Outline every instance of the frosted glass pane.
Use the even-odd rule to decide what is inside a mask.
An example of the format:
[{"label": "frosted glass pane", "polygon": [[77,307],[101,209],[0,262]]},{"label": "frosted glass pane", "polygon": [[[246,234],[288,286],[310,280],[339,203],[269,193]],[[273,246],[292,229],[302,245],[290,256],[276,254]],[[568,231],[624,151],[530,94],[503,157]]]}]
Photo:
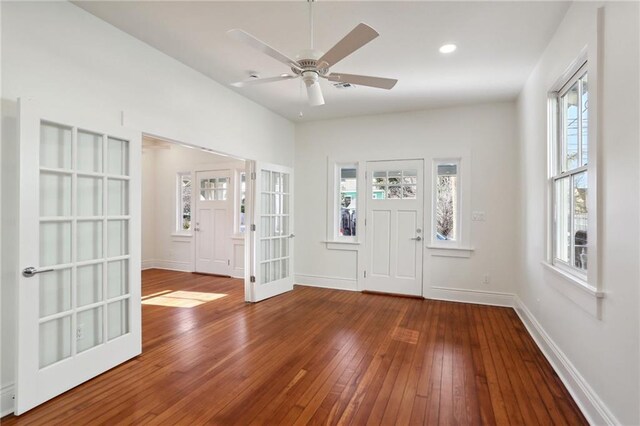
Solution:
[{"label": "frosted glass pane", "polygon": [[281,179],[281,174],[277,172],[273,172],[271,178],[271,187],[270,191],[277,192],[281,191],[282,180]]},{"label": "frosted glass pane", "polygon": [[129,300],[121,300],[113,303],[109,303],[107,312],[108,318],[108,338],[109,340],[125,334],[129,332],[129,314],[128,310],[129,304]]},{"label": "frosted glass pane", "polygon": [[108,179],[108,215],[128,215],[129,212],[128,181],[113,179]]},{"label": "frosted glass pane", "polygon": [[288,217],[284,216],[286,217],[281,217],[281,227],[280,232],[281,230],[281,235],[286,235],[288,236],[290,232],[289,227],[289,217]]},{"label": "frosted glass pane", "polygon": [[290,191],[289,184],[289,174],[283,173],[282,176],[282,192],[287,193],[291,192]]},{"label": "frosted glass pane", "polygon": [[39,364],[40,368],[47,366],[63,359],[68,358],[71,354],[71,316],[66,316],[40,324],[39,331]]},{"label": "frosted glass pane", "polygon": [[102,300],[102,287],[103,263],[77,267],[77,282],[76,286],[77,290],[77,305],[82,306],[93,303],[98,302]]},{"label": "frosted glass pane", "polygon": [[271,178],[270,180],[271,175],[272,174],[268,171],[263,170],[261,173],[262,185],[261,191],[266,192],[270,191],[271,183]]},{"label": "frosted glass pane", "polygon": [[46,222],[40,224],[40,265],[41,267],[59,264],[71,263],[71,222]]},{"label": "frosted glass pane", "polygon": [[127,141],[120,140],[112,138],[108,138],[108,161],[107,170],[108,174],[129,176],[129,171],[128,167],[129,163],[129,145]]},{"label": "frosted glass pane", "polygon": [[281,260],[281,273],[280,278],[287,278],[289,275],[289,261],[288,259],[285,259]]},{"label": "frosted glass pane", "polygon": [[260,228],[260,234],[262,237],[266,237],[270,236],[270,222],[269,217],[265,217],[263,216],[261,217]]},{"label": "frosted glass pane", "polygon": [[261,275],[262,285],[271,281],[270,272],[270,264],[268,261],[267,263],[263,263],[260,265],[261,271]]},{"label": "frosted glass pane", "polygon": [[63,174],[41,172],[40,177],[40,187],[39,191],[40,201],[40,216],[71,216],[71,176]]},{"label": "frosted glass pane", "polygon": [[78,176],[77,181],[77,189],[78,193],[77,204],[77,212],[78,216],[99,216],[103,214],[103,197],[102,190],[103,182],[102,178],[87,177],[83,176]]},{"label": "frosted glass pane", "polygon": [[262,261],[271,259],[270,258],[270,240],[266,239],[268,240],[261,240],[260,243],[260,260]]},{"label": "frosted glass pane", "polygon": [[77,331],[76,335],[77,339],[77,352],[79,353],[101,344],[103,341],[103,321],[102,306],[94,308],[77,313]]},{"label": "frosted glass pane", "polygon": [[281,240],[278,238],[271,240],[271,255],[270,259],[279,258],[280,256],[280,252]]},{"label": "frosted glass pane", "polygon": [[71,269],[63,269],[44,273],[39,275],[39,296],[40,318],[71,309]]},{"label": "frosted glass pane", "polygon": [[79,171],[92,172],[102,172],[103,166],[102,135],[96,134],[81,130],[78,130],[77,141],[77,168]]},{"label": "frosted glass pane", "polygon": [[288,238],[283,238],[282,240],[280,257],[288,257],[289,255],[289,251],[290,241],[292,241]]},{"label": "frosted glass pane", "polygon": [[77,226],[77,260],[80,261],[98,259],[103,257],[103,223],[100,221],[78,221]]},{"label": "frosted glass pane", "polygon": [[128,264],[128,260],[122,260],[118,261],[109,262],[107,268],[107,297],[111,298],[126,294],[128,293],[129,269]]},{"label": "frosted glass pane", "polygon": [[268,214],[271,212],[270,209],[270,195],[268,194],[262,193],[261,196],[261,208],[262,214]]},{"label": "frosted glass pane", "polygon": [[71,142],[72,134],[70,128],[43,122],[40,127],[40,166],[44,167],[66,169],[71,169]]},{"label": "frosted glass pane", "polygon": [[276,262],[272,262],[271,269],[271,281],[274,281],[280,279],[281,269],[281,262],[279,261],[274,261]]},{"label": "frosted glass pane", "polygon": [[114,257],[128,254],[128,220],[110,220],[108,223],[108,237],[107,241],[108,247],[108,257]]},{"label": "frosted glass pane", "polygon": [[289,206],[290,204],[290,200],[289,195],[284,195],[283,194],[281,204],[282,202],[282,213],[285,214],[289,214],[290,212]]}]

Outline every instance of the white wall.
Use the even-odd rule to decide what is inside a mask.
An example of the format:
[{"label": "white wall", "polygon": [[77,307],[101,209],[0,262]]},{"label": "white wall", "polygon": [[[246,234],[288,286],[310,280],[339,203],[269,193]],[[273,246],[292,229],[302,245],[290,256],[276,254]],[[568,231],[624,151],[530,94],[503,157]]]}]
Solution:
[{"label": "white wall", "polygon": [[110,123],[119,123],[123,111],[125,124],[135,129],[179,141],[185,141],[244,158],[273,162],[289,166],[293,164],[294,127],[291,122],[236,94],[221,85],[113,27],[68,2],[2,2],[2,180],[3,184],[2,241],[2,362],[0,385],[5,386],[13,383],[14,311],[15,290],[18,280],[18,260],[15,256],[15,245],[18,237],[15,225],[18,216],[16,186],[6,184],[17,180],[17,160],[16,103],[18,97],[31,97],[42,103],[62,106],[78,112],[102,117]]},{"label": "white wall", "polygon": [[[505,102],[407,113],[362,117],[299,124],[296,128],[295,169],[296,173],[295,196],[296,223],[313,223],[314,226],[296,226],[295,272],[299,282],[320,283],[338,282],[340,287],[357,289],[357,259],[364,251],[361,245],[358,251],[329,250],[323,242],[327,239],[327,158],[331,157],[344,161],[421,158],[430,164],[432,158],[440,158],[469,153],[470,162],[471,208],[462,213],[469,218],[472,210],[485,211],[486,222],[471,222],[471,245],[476,249],[469,258],[434,257],[431,250],[425,248],[424,278],[425,296],[446,298],[472,297],[469,292],[434,291],[431,286],[484,292],[513,293],[516,256],[514,236],[517,230],[518,189],[515,177],[517,156],[515,103]],[[431,201],[431,187],[425,184],[425,197]],[[425,228],[430,222],[430,209],[425,211]],[[490,274],[490,284],[482,284],[483,274]]]},{"label": "white wall", "polygon": [[[142,205],[143,214],[142,229],[142,268],[155,267],[190,271],[194,271],[194,239],[192,235],[177,235],[176,224],[176,178],[178,172],[189,172],[199,168],[213,166],[224,163],[224,168],[231,170],[232,177],[235,170],[244,170],[246,162],[170,143],[169,149],[143,147],[142,192],[143,196]],[[228,245],[230,260],[236,261],[229,273],[237,277],[243,277],[243,265],[235,265],[243,260],[232,257],[240,244],[240,252],[243,256],[244,239],[237,240],[229,237]],[[228,200],[230,212],[234,210],[234,199],[231,194]],[[229,235],[234,234],[231,212],[229,227]]]},{"label": "white wall", "polygon": [[599,256],[600,282],[607,295],[601,303],[601,320],[588,310],[598,302],[591,295],[571,294],[571,285],[540,264],[545,258],[545,197],[547,130],[547,93],[584,47],[588,46],[590,73],[595,72],[597,3],[577,2],[572,5],[519,97],[518,110],[520,129],[520,194],[522,228],[521,267],[516,280],[524,314],[529,315],[547,337],[547,342],[560,361],[557,365],[568,381],[575,382],[576,398],[594,423],[640,424],[639,403],[640,399],[639,300],[639,201],[638,186],[640,69],[639,64],[639,3],[606,3],[604,11],[602,74],[599,80],[602,96],[598,101],[601,112],[598,166],[599,192]]}]

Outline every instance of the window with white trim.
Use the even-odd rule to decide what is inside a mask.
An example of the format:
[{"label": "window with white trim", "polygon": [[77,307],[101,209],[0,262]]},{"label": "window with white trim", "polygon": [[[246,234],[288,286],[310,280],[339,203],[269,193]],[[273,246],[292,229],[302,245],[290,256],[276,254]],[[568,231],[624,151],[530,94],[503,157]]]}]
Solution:
[{"label": "window with white trim", "polygon": [[245,211],[246,189],[246,172],[242,171],[237,173],[237,184],[238,192],[236,210],[237,232],[241,234],[245,232],[246,227],[245,222]]},{"label": "window with white trim", "polygon": [[177,222],[176,231],[180,233],[189,232],[191,229],[191,217],[192,195],[192,182],[191,173],[187,172],[180,172],[177,176]]},{"label": "window with white trim", "polygon": [[550,184],[552,193],[551,200],[552,205],[551,212],[551,255],[553,264],[585,280],[588,267],[588,204],[589,184],[588,180],[589,166],[589,136],[588,132],[589,112],[589,89],[586,62],[578,70],[563,86],[556,94],[552,124],[553,143],[550,151],[551,169]]},{"label": "window with white trim", "polygon": [[335,212],[336,218],[336,229],[338,237],[346,237],[349,239],[355,239],[357,232],[357,167],[354,165],[342,165],[337,167],[337,180],[338,184],[337,191],[337,207]]},{"label": "window with white trim", "polygon": [[433,230],[432,240],[434,244],[449,244],[459,242],[460,238],[460,160],[435,160],[433,166],[434,173],[433,182]]}]

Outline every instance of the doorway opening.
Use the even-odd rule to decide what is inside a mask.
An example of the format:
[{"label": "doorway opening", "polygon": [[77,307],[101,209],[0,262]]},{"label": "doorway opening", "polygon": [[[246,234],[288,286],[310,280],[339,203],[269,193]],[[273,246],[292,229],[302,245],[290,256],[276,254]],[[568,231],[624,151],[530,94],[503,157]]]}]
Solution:
[{"label": "doorway opening", "polygon": [[[195,146],[159,137],[143,134],[141,162],[142,270],[162,269],[204,274],[237,279],[237,285],[244,285],[245,272],[250,268],[245,255],[245,244],[248,220],[248,188],[247,169],[248,161]],[[157,296],[158,303],[187,307],[194,306],[201,302],[218,300],[197,295],[198,302],[179,300],[167,302],[174,294],[164,293]],[[156,298],[152,297],[144,299],[144,304],[153,304]],[[176,299],[184,299],[184,294],[177,294]]]}]

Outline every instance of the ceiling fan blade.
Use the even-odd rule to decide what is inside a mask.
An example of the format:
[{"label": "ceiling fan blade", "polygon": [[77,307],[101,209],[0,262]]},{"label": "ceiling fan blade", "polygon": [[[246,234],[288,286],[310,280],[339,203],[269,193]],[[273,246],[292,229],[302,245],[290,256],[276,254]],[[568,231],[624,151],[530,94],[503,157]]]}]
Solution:
[{"label": "ceiling fan blade", "polygon": [[308,101],[310,106],[317,106],[324,105],[325,103],[322,92],[319,82],[316,82],[307,86]]},{"label": "ceiling fan blade", "polygon": [[255,37],[248,33],[240,29],[234,29],[227,31],[227,35],[235,40],[243,42],[269,56],[291,67],[298,69],[300,68],[296,61],[288,57]]},{"label": "ceiling fan blade", "polygon": [[237,87],[243,87],[256,85],[286,80],[293,79],[299,77],[298,75],[283,75],[274,77],[266,78],[262,78],[252,79],[231,83],[232,86]]},{"label": "ceiling fan blade", "polygon": [[319,68],[326,68],[334,65],[344,58],[374,39],[379,35],[374,29],[364,23],[360,23],[349,33],[328,51],[318,60]]},{"label": "ceiling fan blade", "polygon": [[332,73],[326,78],[331,81],[347,83],[378,88],[390,90],[394,87],[398,80],[394,79],[376,77],[339,73]]}]

